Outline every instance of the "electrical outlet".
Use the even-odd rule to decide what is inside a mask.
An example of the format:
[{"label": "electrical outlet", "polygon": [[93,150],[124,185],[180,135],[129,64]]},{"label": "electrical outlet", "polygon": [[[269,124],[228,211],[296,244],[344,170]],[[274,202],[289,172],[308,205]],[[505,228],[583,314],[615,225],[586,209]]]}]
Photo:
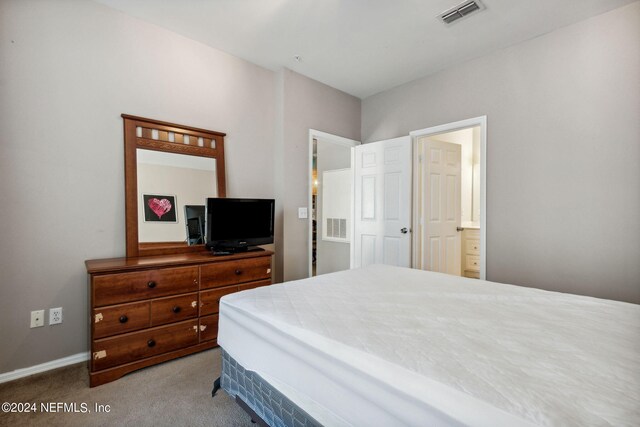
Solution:
[{"label": "electrical outlet", "polygon": [[58,307],[60,308],[51,308],[49,311],[49,325],[58,324],[62,323],[63,317],[63,311],[62,307]]},{"label": "electrical outlet", "polygon": [[45,310],[37,310],[31,312],[31,319],[30,328],[33,328],[40,327],[44,326],[44,316]]}]

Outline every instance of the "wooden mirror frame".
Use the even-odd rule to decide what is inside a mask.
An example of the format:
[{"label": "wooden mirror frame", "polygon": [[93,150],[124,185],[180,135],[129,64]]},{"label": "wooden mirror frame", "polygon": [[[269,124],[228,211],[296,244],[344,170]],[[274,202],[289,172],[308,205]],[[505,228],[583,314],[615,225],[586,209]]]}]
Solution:
[{"label": "wooden mirror frame", "polygon": [[[203,245],[189,246],[185,243],[174,242],[144,243],[139,243],[138,224],[137,154],[137,149],[142,149],[212,158],[216,160],[217,197],[226,197],[226,189],[224,151],[224,133],[122,114],[124,121],[125,165],[125,202],[126,224],[126,257],[134,257],[186,253],[202,251]],[[153,139],[153,130],[158,130],[157,138]],[[137,136],[137,128],[141,128],[141,136]],[[173,133],[173,141],[170,141],[169,133]]]}]

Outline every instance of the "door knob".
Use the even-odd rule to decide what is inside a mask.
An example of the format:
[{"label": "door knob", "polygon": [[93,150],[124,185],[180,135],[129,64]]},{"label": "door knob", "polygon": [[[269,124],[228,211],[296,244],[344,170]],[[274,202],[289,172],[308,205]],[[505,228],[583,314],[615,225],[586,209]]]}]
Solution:
[{"label": "door knob", "polygon": [[408,229],[405,227],[404,227],[400,230],[402,234],[406,234],[408,233]]},{"label": "door knob", "polygon": [[456,229],[459,233],[460,232],[464,230],[464,227],[456,227]]}]

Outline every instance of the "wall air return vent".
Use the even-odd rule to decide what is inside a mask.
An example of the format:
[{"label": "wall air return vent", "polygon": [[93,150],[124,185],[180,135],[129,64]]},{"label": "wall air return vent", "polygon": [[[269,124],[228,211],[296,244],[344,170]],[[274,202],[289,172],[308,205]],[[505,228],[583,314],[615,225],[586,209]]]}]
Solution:
[{"label": "wall air return vent", "polygon": [[478,0],[472,0],[470,1],[466,1],[452,8],[451,8],[439,15],[439,17],[445,24],[450,24],[464,17],[477,11],[483,10],[485,8],[483,4]]}]

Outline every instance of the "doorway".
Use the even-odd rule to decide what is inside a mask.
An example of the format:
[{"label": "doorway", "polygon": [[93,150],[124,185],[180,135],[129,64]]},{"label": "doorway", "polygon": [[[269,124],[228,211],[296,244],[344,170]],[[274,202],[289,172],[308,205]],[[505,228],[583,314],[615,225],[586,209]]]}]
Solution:
[{"label": "doorway", "polygon": [[413,267],[417,268],[482,279],[486,279],[486,116],[475,118],[411,132],[414,150],[413,207]]},{"label": "doorway", "polygon": [[309,226],[309,277],[349,269],[351,249],[353,208],[352,199],[353,174],[351,153],[353,148],[361,142],[310,129],[309,134],[309,202],[310,212],[308,216]]}]

